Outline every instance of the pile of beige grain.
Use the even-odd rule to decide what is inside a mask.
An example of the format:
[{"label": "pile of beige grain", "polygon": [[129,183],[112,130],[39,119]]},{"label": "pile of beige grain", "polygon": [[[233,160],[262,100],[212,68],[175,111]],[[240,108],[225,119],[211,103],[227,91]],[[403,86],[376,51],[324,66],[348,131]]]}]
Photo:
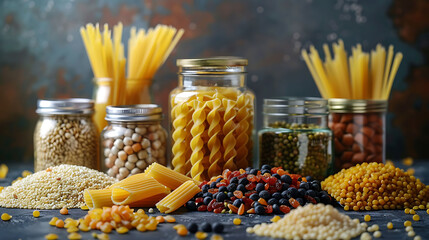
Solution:
[{"label": "pile of beige grain", "polygon": [[0,192],[0,206],[10,208],[41,209],[59,209],[64,207],[69,208],[79,208],[84,204],[83,195],[83,191],[88,188],[95,189],[100,189],[105,188],[116,182],[117,180],[99,171],[80,166],[62,164],[64,165],[49,168],[45,170],[37,172],[22,179],[7,187]]},{"label": "pile of beige grain", "polygon": [[264,223],[255,225],[253,228],[249,227],[246,231],[249,233],[254,233],[260,236],[264,236],[276,238],[293,239],[350,239],[359,235],[365,231],[365,227],[361,225],[357,219],[353,220],[348,216],[341,213],[331,205],[324,205],[319,203],[318,205],[309,204],[303,207],[299,207],[283,217],[283,218],[274,223],[268,224]]}]

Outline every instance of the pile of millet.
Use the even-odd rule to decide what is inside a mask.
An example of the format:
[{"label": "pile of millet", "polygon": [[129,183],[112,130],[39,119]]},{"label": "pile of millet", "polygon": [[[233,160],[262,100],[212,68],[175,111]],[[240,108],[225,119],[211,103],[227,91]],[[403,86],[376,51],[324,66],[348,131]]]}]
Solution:
[{"label": "pile of millet", "polygon": [[416,206],[420,208],[424,208],[428,206],[429,192],[429,186],[425,186],[420,180],[398,168],[395,168],[392,164],[372,163],[365,163],[357,165],[348,169],[344,169],[334,175],[331,175],[322,182],[322,188],[337,200],[340,204],[344,206],[344,210],[355,210],[353,211],[366,210],[397,209],[412,208]]}]

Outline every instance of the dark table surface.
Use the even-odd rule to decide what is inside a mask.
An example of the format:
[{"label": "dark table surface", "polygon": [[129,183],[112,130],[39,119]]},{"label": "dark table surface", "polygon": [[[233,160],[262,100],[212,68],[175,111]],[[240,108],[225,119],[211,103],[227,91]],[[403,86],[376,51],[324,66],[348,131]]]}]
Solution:
[{"label": "dark table surface", "polygon": [[[226,226],[223,235],[224,239],[269,239],[246,233],[246,228],[259,223],[268,222],[274,216],[264,216],[252,215],[240,216],[242,224],[237,226],[232,223],[233,219],[238,216],[234,214],[218,214],[203,212],[188,212],[185,210],[181,209],[173,214],[178,223],[165,223],[159,224],[156,231],[143,233],[133,230],[126,234],[122,235],[112,232],[109,239],[125,239],[129,240],[138,239],[196,239],[191,234],[186,237],[182,237],[178,236],[173,228],[174,224],[187,224],[191,222],[198,222],[196,223],[208,222],[212,223],[221,222]],[[87,212],[80,209],[69,209],[69,215],[65,216],[60,214],[58,210],[40,210],[40,217],[35,219],[32,215],[33,210],[25,209],[14,209],[0,208],[0,215],[5,212],[13,216],[11,220],[6,222],[0,220],[0,240],[19,239],[44,239],[44,236],[50,233],[54,233],[58,235],[60,239],[67,239],[67,233],[65,229],[59,229],[48,224],[51,218],[56,216],[62,219],[69,217],[76,219],[83,217]],[[412,220],[412,215],[405,214],[403,210],[388,210],[357,212],[346,212],[339,207],[340,211],[348,215],[352,218],[359,218],[362,223],[364,215],[369,214],[372,218],[368,225],[378,224],[382,233],[381,239],[414,239],[408,236],[402,223],[407,220],[412,221],[414,231],[424,239],[429,239],[429,216],[424,209],[416,211],[420,217],[420,221],[416,222]],[[9,165],[9,173],[6,179],[0,180],[0,186],[6,186],[10,185],[11,181],[19,176],[23,170],[32,170],[32,166],[28,164],[26,165]],[[415,161],[411,167],[415,169],[415,176],[420,178],[423,183],[429,184],[429,161]],[[78,232],[82,235],[82,239],[94,239],[91,232]],[[388,230],[386,225],[389,221],[393,223],[394,229]],[[403,166],[399,161],[394,163],[398,167],[405,169],[410,168]],[[155,211],[152,215],[160,215],[159,212]],[[208,239],[213,235],[209,234]]]}]

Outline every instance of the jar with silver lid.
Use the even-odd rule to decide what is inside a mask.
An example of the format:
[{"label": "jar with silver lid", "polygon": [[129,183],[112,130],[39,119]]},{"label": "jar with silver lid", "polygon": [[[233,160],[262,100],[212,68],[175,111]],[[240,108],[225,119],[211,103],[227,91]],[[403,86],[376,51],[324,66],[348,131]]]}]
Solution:
[{"label": "jar with silver lid", "polygon": [[98,159],[99,141],[97,129],[92,119],[94,112],[94,104],[93,100],[80,98],[74,98],[70,99],[39,100],[37,109],[36,111],[40,117],[35,129],[34,136],[34,164],[35,171],[40,171],[52,166],[63,164],[68,164],[84,166],[95,169],[99,167]]},{"label": "jar with silver lid", "polygon": [[143,172],[146,167],[154,162],[167,166],[166,157],[166,132],[161,125],[162,115],[162,110],[160,106],[155,104],[139,104],[137,105],[109,106],[106,109],[106,119],[108,123],[107,127],[101,132],[101,160],[102,170],[111,176],[121,180],[131,175]]}]

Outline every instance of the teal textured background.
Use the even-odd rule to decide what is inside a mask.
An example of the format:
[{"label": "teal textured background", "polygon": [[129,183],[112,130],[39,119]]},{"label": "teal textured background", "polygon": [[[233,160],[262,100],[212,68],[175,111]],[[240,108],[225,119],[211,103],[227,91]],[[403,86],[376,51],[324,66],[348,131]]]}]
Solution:
[{"label": "teal textured background", "polygon": [[[323,43],[330,43],[342,37],[348,49],[357,43],[362,43],[366,52],[378,43],[385,45],[393,44],[396,50],[405,54],[393,88],[388,117],[387,156],[393,158],[409,156],[428,158],[427,145],[429,110],[428,97],[424,90],[429,90],[427,60],[429,19],[423,12],[422,27],[413,32],[407,26],[415,26],[404,15],[408,12],[411,17],[417,15],[411,11],[422,11],[429,8],[427,2],[418,0],[402,1],[312,0],[259,1],[253,0],[211,1],[205,0],[148,1],[66,0],[2,0],[0,11],[0,161],[32,161],[32,136],[37,117],[35,111],[37,99],[57,97],[91,97],[93,88],[91,80],[93,76],[79,32],[79,28],[89,22],[113,25],[122,20],[125,27],[124,39],[128,38],[130,26],[146,28],[161,23],[183,28],[187,31],[178,46],[165,64],[155,76],[153,88],[155,101],[167,110],[168,94],[177,84],[175,58],[196,58],[221,55],[241,56],[249,59],[248,86],[256,92],[259,110],[263,98],[277,96],[319,96],[317,89],[300,55],[300,50],[313,44],[320,50]],[[404,4],[416,6],[407,8],[402,13],[395,11]],[[258,110],[258,126],[261,122],[261,116]]]}]

